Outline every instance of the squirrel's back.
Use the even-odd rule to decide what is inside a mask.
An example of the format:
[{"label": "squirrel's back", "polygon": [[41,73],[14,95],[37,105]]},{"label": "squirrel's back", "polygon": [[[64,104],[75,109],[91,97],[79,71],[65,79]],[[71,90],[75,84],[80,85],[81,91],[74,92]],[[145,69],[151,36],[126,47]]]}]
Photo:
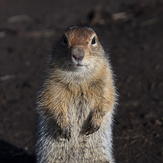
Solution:
[{"label": "squirrel's back", "polygon": [[116,97],[111,68],[105,53],[101,45],[95,32],[90,28],[70,27],[65,33],[61,41],[59,41],[53,51],[43,85],[39,93],[37,110],[38,114],[38,122],[36,140],[36,144],[37,162],[40,163],[69,162],[73,163],[78,162],[90,163],[97,162],[106,162],[113,163],[112,148],[112,133],[111,129],[112,119]]}]

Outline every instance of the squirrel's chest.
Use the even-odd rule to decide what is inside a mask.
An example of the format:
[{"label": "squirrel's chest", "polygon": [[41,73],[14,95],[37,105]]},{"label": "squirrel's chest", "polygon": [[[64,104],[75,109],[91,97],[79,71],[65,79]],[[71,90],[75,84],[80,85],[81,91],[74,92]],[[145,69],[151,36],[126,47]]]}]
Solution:
[{"label": "squirrel's chest", "polygon": [[83,96],[80,96],[80,98],[77,98],[77,97],[73,99],[71,103],[69,104],[67,112],[68,112],[68,117],[71,125],[72,124],[74,126],[76,125],[82,127],[89,117],[90,114],[92,109],[93,109],[93,101],[92,103],[93,99],[92,98],[92,101],[91,101],[87,98]]}]

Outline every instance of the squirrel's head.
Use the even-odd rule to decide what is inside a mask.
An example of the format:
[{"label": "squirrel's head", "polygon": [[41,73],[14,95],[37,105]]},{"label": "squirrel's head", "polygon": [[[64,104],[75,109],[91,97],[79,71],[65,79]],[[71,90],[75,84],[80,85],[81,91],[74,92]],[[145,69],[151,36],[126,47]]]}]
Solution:
[{"label": "squirrel's head", "polygon": [[57,65],[55,67],[60,68],[64,70],[73,71],[77,71],[96,68],[101,62],[102,61],[99,61],[104,59],[104,51],[101,45],[98,40],[98,38],[95,32],[91,28],[85,27],[79,27],[75,26],[67,29],[64,34],[62,38],[58,43],[55,48],[53,52],[52,59],[52,63]]}]

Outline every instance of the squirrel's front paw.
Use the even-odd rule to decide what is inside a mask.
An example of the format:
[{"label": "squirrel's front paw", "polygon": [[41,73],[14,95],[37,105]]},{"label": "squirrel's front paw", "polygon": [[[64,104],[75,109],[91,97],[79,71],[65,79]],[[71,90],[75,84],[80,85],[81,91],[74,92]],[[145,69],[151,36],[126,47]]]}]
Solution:
[{"label": "squirrel's front paw", "polygon": [[63,120],[59,123],[60,135],[60,136],[64,138],[69,140],[71,137],[71,129],[68,121],[64,120]]},{"label": "squirrel's front paw", "polygon": [[88,135],[91,134],[95,132],[100,128],[101,122],[101,121],[97,119],[98,120],[91,120],[86,128],[85,132],[87,136]]},{"label": "squirrel's front paw", "polygon": [[60,128],[60,133],[61,137],[65,137],[64,138],[69,140],[71,137],[71,131],[70,126],[65,126],[62,128]]}]

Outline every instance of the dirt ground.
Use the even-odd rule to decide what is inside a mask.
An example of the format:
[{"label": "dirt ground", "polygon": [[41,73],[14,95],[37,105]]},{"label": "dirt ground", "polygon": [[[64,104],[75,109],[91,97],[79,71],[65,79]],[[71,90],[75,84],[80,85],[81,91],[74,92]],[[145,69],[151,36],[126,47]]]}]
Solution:
[{"label": "dirt ground", "polygon": [[114,139],[114,154],[117,163],[163,163],[163,0],[123,0],[119,1],[109,0],[84,0],[80,1],[70,0],[69,1],[63,0],[56,1],[56,0],[27,0],[1,0],[0,3],[0,163],[35,163],[34,148],[34,139],[37,117],[35,109],[37,104],[35,104],[37,93],[42,81],[50,50],[57,39],[62,36],[64,30],[71,25],[79,25],[92,27],[97,33],[104,47],[110,54],[111,61],[115,75],[117,88],[119,95],[119,104],[115,116],[115,121],[113,137]]}]

